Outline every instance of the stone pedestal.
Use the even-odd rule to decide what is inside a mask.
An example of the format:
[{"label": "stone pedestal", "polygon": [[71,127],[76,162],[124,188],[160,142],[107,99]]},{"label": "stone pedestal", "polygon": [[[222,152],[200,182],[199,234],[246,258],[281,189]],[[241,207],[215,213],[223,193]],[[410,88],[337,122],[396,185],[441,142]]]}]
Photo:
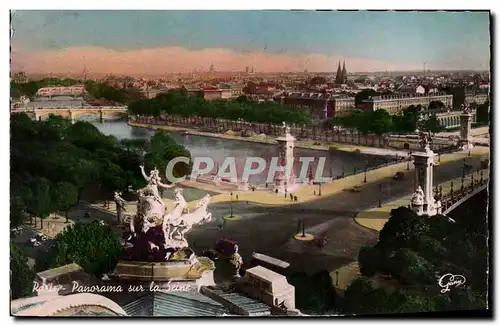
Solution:
[{"label": "stone pedestal", "polygon": [[113,273],[108,276],[114,279],[118,279],[122,281],[131,281],[148,285],[152,282],[158,286],[161,291],[164,287],[166,291],[170,290],[175,292],[174,287],[179,288],[179,291],[184,292],[188,286],[193,290],[198,291],[200,286],[207,286],[214,285],[213,272],[215,268],[213,261],[205,257],[197,257],[193,255],[187,259],[184,259],[162,262],[130,261],[119,261]]},{"label": "stone pedestal", "polygon": [[[415,188],[415,195],[411,205],[412,209],[419,215],[425,215],[432,216],[438,214],[438,207],[433,194],[433,168],[435,164],[435,158],[437,155],[428,147],[426,147],[424,152],[417,152],[412,154],[414,159],[415,173],[415,180],[414,184]],[[419,195],[417,194],[423,192]]]},{"label": "stone pedestal", "polygon": [[290,164],[291,171],[288,176],[285,172],[277,172],[274,178],[274,191],[278,190],[278,193],[289,193],[293,191],[297,188],[296,183],[296,178],[293,170],[294,154],[293,154],[295,138],[286,130],[285,135],[276,139],[278,143],[279,156],[278,165],[283,168],[286,168],[286,164]]},{"label": "stone pedestal", "polygon": [[460,115],[460,146],[463,150],[467,150],[473,148],[471,133],[471,130],[472,114],[467,112],[465,112]]}]

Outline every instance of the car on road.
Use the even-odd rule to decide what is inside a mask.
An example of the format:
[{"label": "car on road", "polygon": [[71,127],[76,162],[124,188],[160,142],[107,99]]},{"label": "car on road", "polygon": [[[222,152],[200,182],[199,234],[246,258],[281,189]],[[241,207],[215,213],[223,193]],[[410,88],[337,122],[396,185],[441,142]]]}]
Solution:
[{"label": "car on road", "polygon": [[356,186],[355,186],[349,189],[349,191],[355,193],[360,192],[362,191],[362,187],[358,185]]},{"label": "car on road", "polygon": [[402,172],[398,172],[393,176],[393,180],[403,180],[404,178],[404,173]]},{"label": "car on road", "polygon": [[319,236],[314,238],[313,243],[314,245],[320,248],[325,246],[327,244],[328,240],[326,237],[322,236]]}]

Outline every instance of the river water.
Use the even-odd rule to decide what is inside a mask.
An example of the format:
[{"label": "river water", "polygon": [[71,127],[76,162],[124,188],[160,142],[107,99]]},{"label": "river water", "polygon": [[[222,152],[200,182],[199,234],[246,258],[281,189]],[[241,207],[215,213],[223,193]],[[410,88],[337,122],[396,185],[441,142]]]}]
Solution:
[{"label": "river water", "polygon": [[[215,163],[214,172],[218,165],[222,164],[227,157],[234,157],[235,159],[238,178],[241,178],[244,165],[247,157],[263,157],[269,166],[272,157],[277,157],[277,146],[265,144],[215,138],[177,133],[174,132],[170,134],[179,143],[186,147],[190,152],[193,159],[196,157],[209,157],[213,159]],[[387,162],[385,157],[352,152],[336,151],[332,153],[326,151],[298,148],[294,148],[294,154],[295,158],[302,157],[313,157],[315,160],[311,165],[314,174],[320,157],[326,158],[322,175],[326,177],[336,177],[345,174],[352,174],[354,170],[359,171],[385,163]],[[109,135],[113,135],[119,139],[124,139],[126,138],[135,139],[139,138],[146,139],[150,138],[156,132],[143,128],[133,127],[122,121],[109,121],[105,122],[92,122],[102,133]],[[249,181],[250,184],[264,184],[268,176],[268,165],[263,172],[257,175],[250,176]],[[297,178],[300,174],[302,164],[298,163],[294,165],[294,170]],[[252,168],[257,167],[254,164]]]}]

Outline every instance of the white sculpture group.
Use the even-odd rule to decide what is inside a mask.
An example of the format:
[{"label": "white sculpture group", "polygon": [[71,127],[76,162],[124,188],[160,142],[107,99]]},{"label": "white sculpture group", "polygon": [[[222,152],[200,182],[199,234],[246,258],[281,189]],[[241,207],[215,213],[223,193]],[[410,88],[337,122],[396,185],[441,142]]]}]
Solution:
[{"label": "white sculpture group", "polygon": [[136,222],[140,219],[142,226],[141,233],[147,233],[150,228],[161,225],[165,240],[164,244],[164,248],[180,248],[189,247],[184,235],[192,229],[194,225],[210,222],[212,214],[206,211],[210,201],[210,195],[208,194],[201,199],[196,207],[192,212],[184,213],[187,207],[187,203],[182,194],[182,189],[176,187],[174,202],[175,206],[170,212],[166,213],[166,206],[160,196],[158,187],[165,188],[171,188],[175,186],[174,184],[170,185],[163,184],[156,168],[150,172],[149,177],[145,172],[143,166],[140,166],[143,176],[148,183],[145,187],[136,191],[138,195],[137,212],[135,216],[125,215],[125,200],[121,197],[121,193],[115,192],[115,196],[114,200],[117,205],[117,213],[121,223],[128,223],[132,236],[137,237]]}]

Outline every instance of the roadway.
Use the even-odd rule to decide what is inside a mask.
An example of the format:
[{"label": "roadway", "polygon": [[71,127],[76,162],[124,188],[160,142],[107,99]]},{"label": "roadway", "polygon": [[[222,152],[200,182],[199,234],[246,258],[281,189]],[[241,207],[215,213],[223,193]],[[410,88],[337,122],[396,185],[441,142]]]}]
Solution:
[{"label": "roadway", "polygon": [[[239,221],[227,222],[222,229],[220,220],[195,228],[186,236],[196,251],[206,248],[213,248],[216,241],[224,236],[237,241],[240,245],[240,251],[244,259],[248,259],[253,252],[261,252],[292,263],[290,269],[301,270],[311,273],[326,270],[331,271],[355,260],[362,245],[375,243],[378,238],[378,232],[363,227],[356,223],[353,218],[357,213],[377,206],[380,198],[383,204],[411,194],[413,189],[413,171],[402,180],[395,181],[390,178],[364,185],[361,193],[342,192],[328,197],[318,197],[317,201],[289,206],[274,207],[242,202],[233,202],[233,212],[244,217]],[[460,177],[462,173],[463,161],[455,161],[437,166],[434,172],[434,182],[440,183]],[[297,241],[292,238],[296,232],[299,221],[303,216],[307,232],[326,236],[329,240],[325,247],[318,248],[309,243]],[[229,203],[219,203],[210,206],[210,210],[215,218],[229,214]],[[471,157],[467,161],[476,171],[480,166],[480,157]]]}]

